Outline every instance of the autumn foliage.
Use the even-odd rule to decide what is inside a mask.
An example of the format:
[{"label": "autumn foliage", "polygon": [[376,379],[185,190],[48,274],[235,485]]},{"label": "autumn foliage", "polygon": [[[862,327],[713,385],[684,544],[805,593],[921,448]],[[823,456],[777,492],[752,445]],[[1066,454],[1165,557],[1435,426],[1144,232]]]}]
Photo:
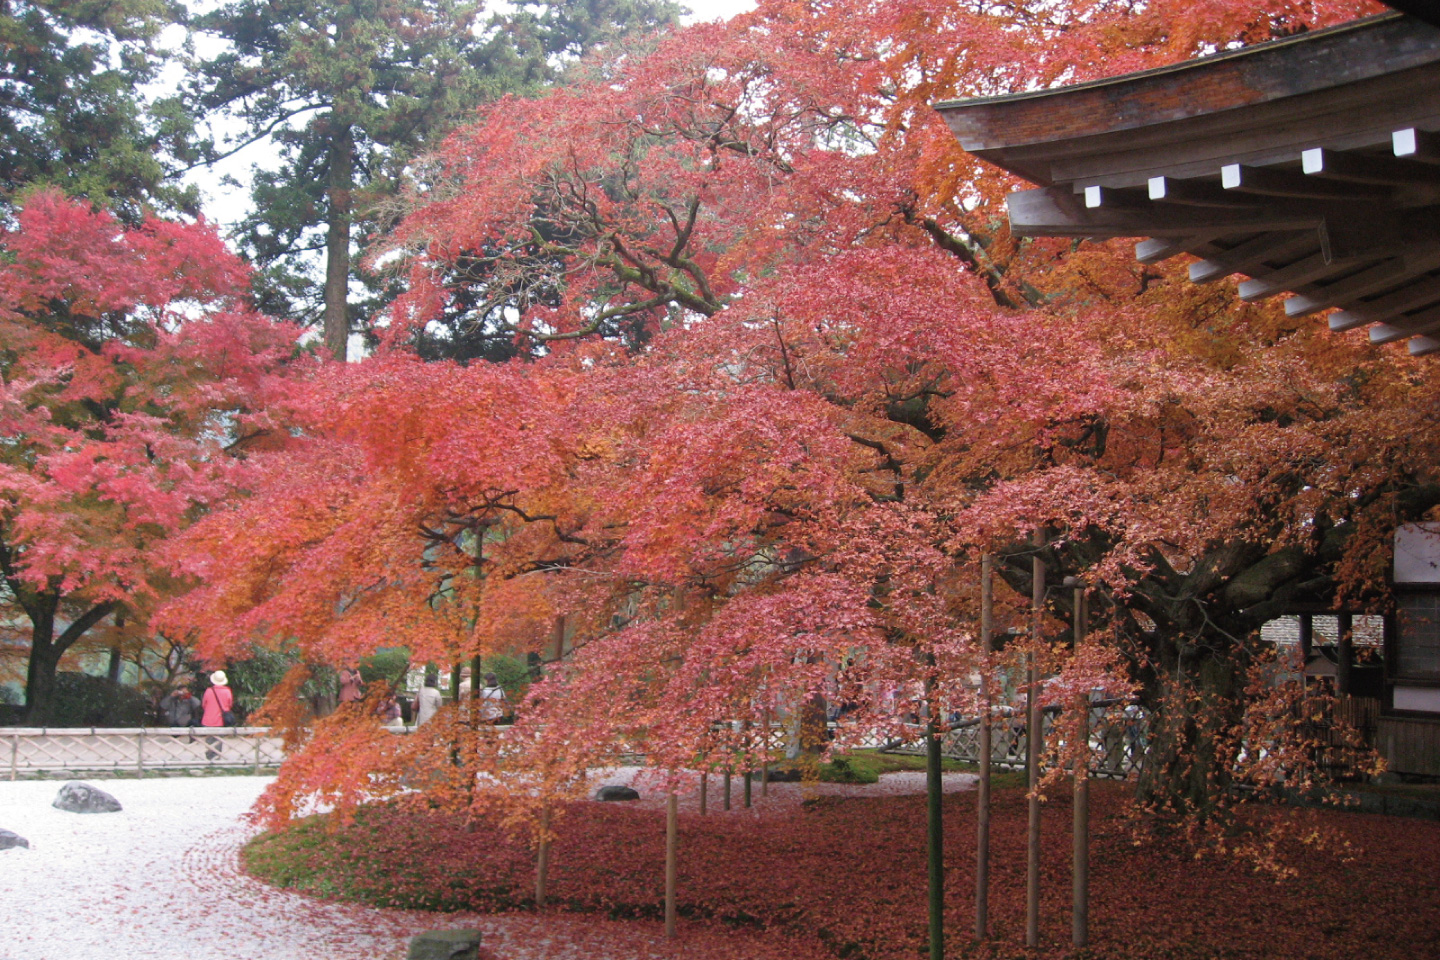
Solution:
[{"label": "autumn foliage", "polygon": [[[765,750],[755,732],[768,717],[797,718],[843,692],[854,737],[894,730],[893,694],[929,688],[938,709],[977,710],[974,674],[999,678],[1021,652],[1035,657],[1060,702],[1097,687],[1137,691],[1153,717],[1147,795],[1179,812],[1211,812],[1235,779],[1274,776],[1277,764],[1247,770],[1246,737],[1264,718],[1254,631],[1291,601],[1382,604],[1383,549],[1395,524],[1434,507],[1435,383],[1416,362],[1236,299],[1229,285],[1190,286],[1180,266],[1141,266],[1121,244],[1016,243],[997,204],[1011,185],[962,153],[927,104],[939,98],[1020,89],[1167,61],[1368,11],[1364,4],[1186,5],[1038,4],[978,12],[923,0],[762,4],[754,15],[607,52],[562,92],[496,103],[441,145],[415,185],[412,211],[375,262],[407,279],[380,354],[321,377],[293,404],[289,442],[252,460],[254,496],[219,509],[188,532],[176,568],[201,584],[169,613],[214,657],[239,654],[258,638],[297,643],[308,658],[332,663],[396,643],[441,664],[504,650],[550,654],[557,619],[576,650],[531,688],[514,727],[474,732],[461,709],[426,735],[401,742],[368,728],[363,710],[325,719],[265,801],[282,818],[315,791],[348,811],[366,796],[407,789],[401,771],[428,770],[461,808],[536,811],[579,790],[585,768],[637,750],[662,771],[755,764]],[[1022,624],[1035,533],[1052,576],[1079,575],[1092,593],[1091,643],[1069,646],[1070,591],[1050,593],[1044,634],[989,656],[975,644],[980,553],[999,555],[1002,626]],[[419,330],[479,324],[512,339],[518,358],[502,365],[422,363],[407,350]],[[1278,768],[1303,781],[1308,761],[1300,751]]]},{"label": "autumn foliage", "polygon": [[278,371],[293,353],[296,330],[253,313],[246,299],[249,272],[209,226],[151,219],[127,229],[106,213],[42,190],[31,195],[0,240],[5,256],[0,272],[0,472],[0,568],[5,584],[2,611],[29,621],[28,708],[33,722],[43,722],[58,657],[112,612],[142,622],[158,600],[174,591],[160,547],[208,506],[237,488],[241,463],[230,453],[272,428],[270,406],[283,395]]}]

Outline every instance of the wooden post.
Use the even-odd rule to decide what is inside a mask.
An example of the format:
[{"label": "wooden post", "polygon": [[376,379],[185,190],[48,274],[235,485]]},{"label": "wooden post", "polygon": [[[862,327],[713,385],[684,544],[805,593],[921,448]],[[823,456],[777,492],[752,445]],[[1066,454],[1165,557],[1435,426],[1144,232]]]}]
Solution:
[{"label": "wooden post", "polygon": [[666,827],[665,905],[665,936],[672,939],[675,935],[676,917],[676,887],[678,832],[678,797],[672,784],[667,800]]},{"label": "wooden post", "polygon": [[20,737],[18,733],[12,733],[10,767],[10,779],[13,783],[17,778],[18,762],[18,746]]},{"label": "wooden post", "polygon": [[550,824],[550,808],[548,802],[541,807],[539,828],[540,834],[537,852],[535,889],[535,899],[537,907],[543,907],[546,902],[550,848],[549,828]]},{"label": "wooden post", "polygon": [[1352,685],[1352,671],[1354,659],[1353,634],[1353,615],[1348,612],[1342,612],[1337,615],[1339,636],[1337,643],[1336,694],[1342,696],[1351,695]]},{"label": "wooden post", "polygon": [[[1088,785],[1089,721],[1090,708],[1088,695],[1082,693],[1077,696],[1076,734],[1078,738],[1072,772],[1074,789],[1073,811],[1072,882],[1072,944],[1079,949],[1088,945],[1088,910],[1089,826]],[[1073,620],[1075,651],[1079,651],[1084,641],[1087,615],[1085,591],[1082,585],[1074,588]]]},{"label": "wooden post", "polygon": [[482,660],[481,655],[477,654],[472,657],[471,665],[472,675],[471,700],[478,704],[482,696]]},{"label": "wooden post", "polygon": [[144,737],[145,731],[143,727],[139,729],[137,740],[137,779],[144,777]]},{"label": "wooden post", "polygon": [[743,785],[743,804],[746,809],[750,809],[752,805],[752,788],[753,770],[748,769],[744,772]]},{"label": "wooden post", "polygon": [[1036,553],[1032,560],[1032,581],[1033,649],[1027,656],[1026,734],[1026,769],[1029,794],[1028,803],[1026,911],[1026,942],[1029,947],[1039,947],[1039,932],[1041,831],[1040,803],[1038,790],[1040,746],[1042,722],[1038,692],[1038,674],[1035,657],[1042,639],[1043,612],[1045,589],[1045,565],[1037,551],[1043,541],[1043,533],[1037,530],[1035,537]]},{"label": "wooden post", "polygon": [[255,741],[255,754],[253,772],[257,776],[261,771],[261,740],[258,736]]},{"label": "wooden post", "polygon": [[460,696],[461,666],[458,662],[452,668],[450,682],[452,702],[458,703]]},{"label": "wooden post", "polygon": [[934,699],[934,681],[932,676],[927,683],[931,693],[930,714],[927,725],[927,852],[929,907],[929,960],[944,960],[944,930],[943,919],[944,895],[943,826],[940,728],[937,715],[938,709]]},{"label": "wooden post", "polygon": [[723,781],[723,792],[722,807],[725,812],[731,810],[731,790],[732,768],[728,765],[725,770]]},{"label": "wooden post", "polygon": [[558,662],[563,659],[564,647],[565,623],[565,616],[562,614],[555,617],[552,633],[552,640],[554,644],[554,661]]},{"label": "wooden post", "polygon": [[708,771],[701,774],[699,796],[699,813],[703,816],[707,814],[708,782]]},{"label": "wooden post", "polygon": [[[988,934],[988,909],[991,769],[993,756],[991,710],[991,689],[988,662],[980,677],[982,698],[978,765],[976,873],[975,937],[983,940]],[[993,581],[992,556],[986,552],[981,559],[981,619],[980,638],[981,648],[987,655],[993,651]]]}]

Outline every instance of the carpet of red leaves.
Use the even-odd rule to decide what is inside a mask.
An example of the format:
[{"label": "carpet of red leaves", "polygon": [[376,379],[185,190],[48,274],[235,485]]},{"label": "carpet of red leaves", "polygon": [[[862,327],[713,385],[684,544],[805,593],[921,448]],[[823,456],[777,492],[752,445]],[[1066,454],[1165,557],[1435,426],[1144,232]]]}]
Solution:
[{"label": "carpet of red leaves", "polygon": [[[1242,809],[1238,842],[1261,854],[1270,869],[1257,871],[1254,855],[1196,853],[1184,841],[1139,840],[1122,787],[1097,785],[1093,790],[1091,948],[1079,956],[1123,960],[1246,960],[1250,958],[1433,960],[1440,957],[1440,823],[1258,805]],[[692,928],[762,930],[795,959],[908,960],[925,955],[926,906],[924,797],[823,798],[798,809],[682,815],[679,893],[682,922]],[[355,825],[325,832],[313,824],[260,838],[247,849],[246,862],[256,874],[285,883],[294,870],[324,881],[322,889],[377,905],[487,911],[534,908],[532,851],[483,825],[468,830],[461,817],[386,806],[364,810]],[[948,956],[991,958],[1076,956],[1070,947],[1070,806],[1063,797],[1045,804],[1042,950],[1023,949],[1025,800],[1020,792],[1002,791],[995,798],[992,839],[991,942],[973,943],[974,795],[946,797]],[[552,856],[549,909],[591,912],[615,918],[660,916],[664,842],[663,814],[623,804],[576,804],[560,822]]]}]

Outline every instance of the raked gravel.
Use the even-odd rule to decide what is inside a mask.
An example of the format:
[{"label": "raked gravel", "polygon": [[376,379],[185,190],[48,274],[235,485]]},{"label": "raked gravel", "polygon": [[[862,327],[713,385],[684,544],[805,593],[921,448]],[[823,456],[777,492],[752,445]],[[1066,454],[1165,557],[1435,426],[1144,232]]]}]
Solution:
[{"label": "raked gravel", "polygon": [[[0,826],[28,839],[31,847],[0,851],[0,960],[138,960],[178,955],[194,960],[401,960],[410,936],[425,929],[479,927],[486,950],[497,960],[645,960],[700,954],[758,960],[785,957],[783,944],[749,934],[684,931],[678,941],[666,942],[658,923],[620,922],[556,912],[497,915],[432,914],[329,903],[270,887],[241,873],[238,850],[255,829],[243,818],[273,777],[226,777],[90,780],[122,802],[123,812],[75,815],[50,806],[63,781],[0,782]],[[800,800],[807,793],[906,793],[923,791],[923,775],[893,774],[869,789],[773,784],[768,797],[750,812],[732,810],[732,815],[759,814]],[[631,782],[634,770],[613,770],[594,780],[595,785]],[[974,779],[962,774],[946,774],[946,790],[967,789]],[[716,784],[712,781],[712,810],[718,810]],[[654,795],[643,780],[636,784],[644,795]]]}]

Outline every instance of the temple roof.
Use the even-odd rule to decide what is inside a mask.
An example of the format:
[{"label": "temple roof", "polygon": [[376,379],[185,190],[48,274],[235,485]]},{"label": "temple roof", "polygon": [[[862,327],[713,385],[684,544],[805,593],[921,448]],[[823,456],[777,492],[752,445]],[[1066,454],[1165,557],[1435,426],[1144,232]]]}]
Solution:
[{"label": "temple roof", "polygon": [[1189,266],[1191,280],[1204,283],[1241,273],[1240,296],[1250,301],[1288,292],[1286,312],[1296,317],[1338,307],[1328,321],[1336,331],[1367,326],[1373,343],[1409,339],[1412,354],[1440,351],[1440,29],[1407,15],[1388,14],[1151,70],[1049,90],[937,104],[964,149],[1039,186],[1009,196],[1011,227],[1017,236],[1139,237],[1135,255],[1147,264],[1187,252],[1201,259]]}]

